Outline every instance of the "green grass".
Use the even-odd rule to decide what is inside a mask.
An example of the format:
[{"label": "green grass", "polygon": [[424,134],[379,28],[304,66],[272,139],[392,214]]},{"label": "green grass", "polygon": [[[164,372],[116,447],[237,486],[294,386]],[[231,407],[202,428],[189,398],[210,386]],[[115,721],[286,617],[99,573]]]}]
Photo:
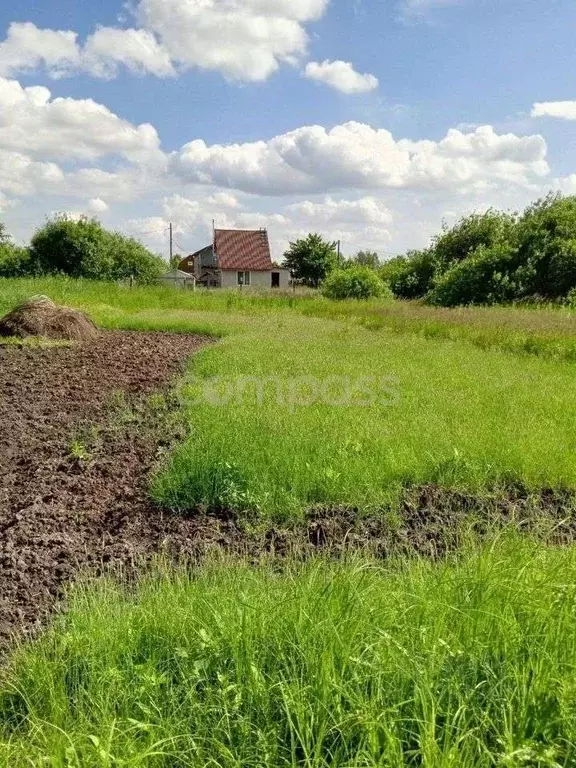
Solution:
[{"label": "green grass", "polygon": [[[576,487],[575,437],[576,407],[574,365],[566,356],[511,354],[502,338],[513,348],[517,334],[535,334],[534,351],[542,339],[559,338],[565,353],[575,340],[573,315],[561,310],[492,309],[443,311],[397,303],[330,302],[314,296],[256,295],[220,292],[180,292],[167,288],[127,288],[71,280],[55,279],[39,281],[3,281],[0,293],[5,309],[19,298],[42,292],[60,301],[84,308],[104,327],[209,332],[222,338],[193,359],[188,378],[181,388],[182,403],[191,427],[191,436],[153,478],[152,493],[158,502],[180,508],[223,504],[265,518],[288,518],[315,504],[356,506],[369,511],[394,504],[403,486],[431,483],[480,493],[518,481],[532,489],[544,486]],[[366,328],[373,317],[393,318],[395,327]],[[348,405],[337,405],[346,381],[356,390]],[[359,390],[367,387],[377,400],[362,407]],[[313,398],[307,383],[327,390],[328,400],[322,392]],[[490,335],[494,343],[480,344],[478,333]],[[437,325],[450,327],[452,335],[432,331]],[[293,392],[299,392],[306,405],[295,404]]]},{"label": "green grass", "polygon": [[55,768],[220,766],[227,768],[418,766],[425,768],[551,767],[576,765],[576,590],[576,548],[558,550],[506,535],[490,547],[438,565],[423,561],[391,562],[384,566],[365,560],[338,563],[317,561],[280,570],[227,563],[208,565],[193,574],[178,570],[148,578],[134,594],[108,582],[73,591],[68,612],[38,641],[17,651],[0,687],[0,764],[14,768],[46,765]]}]

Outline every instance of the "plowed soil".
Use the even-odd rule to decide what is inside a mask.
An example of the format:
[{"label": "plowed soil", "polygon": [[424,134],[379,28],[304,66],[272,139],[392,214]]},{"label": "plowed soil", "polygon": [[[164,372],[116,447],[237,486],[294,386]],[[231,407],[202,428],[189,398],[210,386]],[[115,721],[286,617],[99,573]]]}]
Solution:
[{"label": "plowed soil", "polygon": [[[125,393],[125,402],[140,403],[146,394],[163,389],[181,369],[185,360],[208,340],[197,336],[157,333],[103,332],[96,341],[71,347],[43,348],[0,346],[0,646],[14,629],[33,628],[58,596],[62,586],[80,569],[114,561],[125,564],[141,553],[154,550],[163,537],[162,515],[147,501],[146,480],[157,455],[158,438],[149,430],[108,423],[115,392]],[[94,455],[85,455],[84,436],[97,444]]]}]

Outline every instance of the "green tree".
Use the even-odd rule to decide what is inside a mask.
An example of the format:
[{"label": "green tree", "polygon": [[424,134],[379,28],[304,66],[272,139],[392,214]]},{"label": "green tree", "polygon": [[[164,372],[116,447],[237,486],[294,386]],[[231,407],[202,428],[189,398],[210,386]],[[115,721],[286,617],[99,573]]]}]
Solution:
[{"label": "green tree", "polygon": [[576,196],[564,197],[559,194],[551,194],[528,207],[518,222],[516,237],[518,248],[518,259],[526,275],[524,292],[528,296],[540,296],[546,298],[555,298],[566,296],[569,291],[576,286],[576,274],[574,249],[576,242]]},{"label": "green tree", "polygon": [[31,269],[36,273],[47,274],[62,274],[99,280],[112,280],[132,277],[143,282],[149,282],[156,279],[167,267],[160,257],[151,253],[140,243],[119,233],[106,231],[97,219],[82,218],[75,220],[65,215],[58,215],[36,231],[31,241],[30,254]]},{"label": "green tree", "polygon": [[0,277],[19,277],[30,273],[30,255],[27,248],[16,246],[13,242],[4,224],[0,221]]},{"label": "green tree", "polygon": [[324,281],[322,288],[323,294],[329,298],[337,300],[348,299],[367,299],[375,297],[392,296],[390,289],[379,277],[375,271],[369,267],[355,265],[345,268],[333,270]]},{"label": "green tree", "polygon": [[432,239],[431,249],[436,263],[436,273],[442,274],[459,262],[471,256],[480,247],[490,248],[496,245],[513,241],[516,219],[515,215],[491,209],[483,213],[474,213],[460,218],[453,226],[443,225],[442,232]]},{"label": "green tree", "polygon": [[289,249],[285,252],[283,266],[291,271],[295,279],[300,281],[306,285],[317,288],[331,271],[336,268],[338,260],[336,243],[324,240],[320,234],[311,233],[307,237],[290,243]]},{"label": "green tree", "polygon": [[416,299],[424,297],[433,286],[437,268],[434,252],[430,249],[408,251],[405,256],[397,257],[384,264],[379,272],[381,279],[388,283],[396,297],[406,299]]},{"label": "green tree", "polygon": [[381,265],[381,263],[377,252],[368,250],[360,250],[351,260],[347,262],[346,266],[351,266],[353,265],[367,267],[373,270],[377,270]]}]

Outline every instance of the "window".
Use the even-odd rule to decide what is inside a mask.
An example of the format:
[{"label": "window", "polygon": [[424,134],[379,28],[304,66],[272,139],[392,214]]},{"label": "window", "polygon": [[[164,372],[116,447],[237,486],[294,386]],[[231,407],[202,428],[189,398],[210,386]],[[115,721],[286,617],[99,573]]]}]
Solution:
[{"label": "window", "polygon": [[250,271],[238,271],[237,276],[237,282],[239,286],[250,286],[251,282],[251,275]]},{"label": "window", "polygon": [[279,288],[280,286],[280,273],[278,272],[272,272],[271,275],[271,287],[274,288]]}]

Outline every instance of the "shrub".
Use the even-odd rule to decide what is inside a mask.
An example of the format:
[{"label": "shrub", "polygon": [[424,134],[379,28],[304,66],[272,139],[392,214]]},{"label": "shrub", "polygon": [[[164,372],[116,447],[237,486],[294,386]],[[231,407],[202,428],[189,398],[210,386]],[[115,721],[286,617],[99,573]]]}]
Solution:
[{"label": "shrub", "polygon": [[105,230],[97,219],[83,218],[77,221],[60,214],[36,232],[31,241],[30,256],[30,264],[32,271],[44,274],[64,274],[74,277],[82,277],[99,280],[111,280],[133,277],[142,282],[151,282],[165,270],[166,266],[160,257],[153,254],[136,240]]},{"label": "shrub", "polygon": [[491,248],[480,247],[471,257],[458,263],[440,277],[428,297],[428,303],[449,307],[458,305],[503,303],[513,300],[519,292],[512,267],[514,252],[509,245],[498,245]]},{"label": "shrub", "polygon": [[19,277],[31,274],[30,254],[27,248],[17,246],[11,243],[0,243],[0,277]]},{"label": "shrub", "polygon": [[353,266],[345,269],[339,269],[332,272],[326,279],[323,286],[323,294],[329,298],[338,300],[347,299],[368,299],[374,297],[379,297],[391,293],[388,287],[370,267]]},{"label": "shrub", "polygon": [[408,299],[415,299],[424,297],[432,287],[436,272],[436,263],[433,251],[427,249],[419,251],[409,251],[406,256],[398,257],[385,264],[379,271],[380,277],[389,284],[394,295],[399,298]]}]

